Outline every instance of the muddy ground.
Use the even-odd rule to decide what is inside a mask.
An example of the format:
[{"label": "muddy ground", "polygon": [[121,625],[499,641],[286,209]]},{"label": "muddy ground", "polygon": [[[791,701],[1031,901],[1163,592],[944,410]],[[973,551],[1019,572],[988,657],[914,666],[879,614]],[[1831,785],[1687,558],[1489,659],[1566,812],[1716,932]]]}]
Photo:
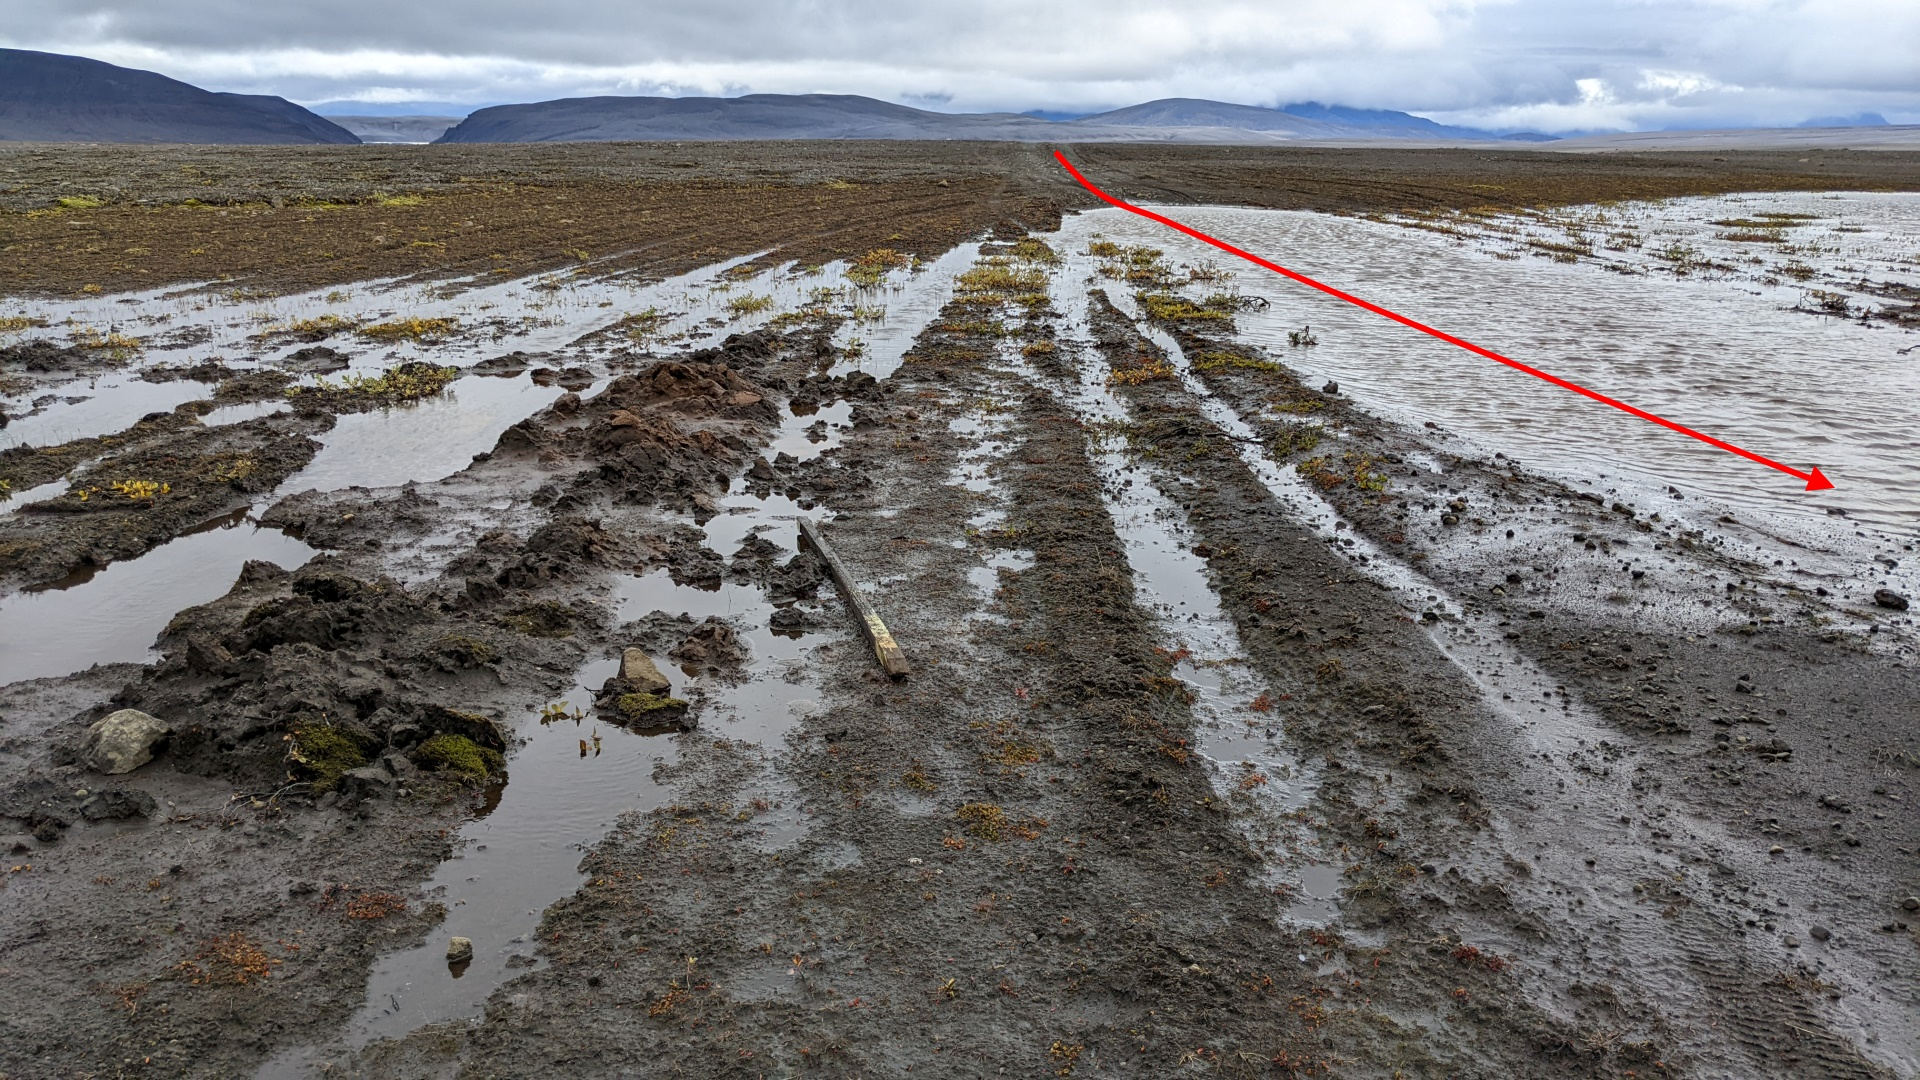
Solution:
[{"label": "muddy ground", "polygon": [[[574,385],[444,482],[291,495],[261,513],[322,553],[301,568],[249,563],[221,598],[180,613],[158,639],[159,659],[1,687],[0,1076],[709,1076],[1912,1076],[1920,1059],[1920,753],[1913,621],[1857,586],[1755,561],[1726,541],[1760,527],[1726,519],[1716,534],[1459,449],[1443,432],[1392,425],[1236,338],[1228,312],[1148,309],[1124,276],[1094,276],[1083,252],[986,248],[995,288],[961,288],[877,381],[836,343],[842,316],[818,310],[699,349],[635,346],[504,360]],[[16,291],[121,288],[225,273],[276,290],[397,273],[547,268],[566,246],[657,273],[773,247],[801,260],[885,246],[931,255],[993,229],[1007,242],[1076,205],[1031,150],[795,147],[751,190],[698,175],[749,152],[729,147],[364,150],[362,175],[311,183],[307,151],[145,151],[111,207],[6,219]],[[451,895],[422,886],[544,738],[579,739],[583,764],[619,726],[659,742],[658,807],[622,813],[528,934],[475,947],[512,956],[482,1015],[366,1038],[368,972],[384,957],[440,941]],[[1130,195],[1359,210],[1471,200],[1497,182],[1520,204],[1734,189],[1904,184],[1895,155],[1600,156],[1091,147],[1083,160]],[[177,484],[194,502],[68,494],[0,522],[0,577],[9,593],[128,558],[275,487],[358,399],[319,396],[277,415],[209,429],[187,405],[103,437],[0,456],[20,490],[75,467]],[[885,680],[834,588],[790,534],[792,512],[816,514],[914,662],[905,682]],[[674,703],[613,685],[587,717],[522,722],[629,646],[673,659]],[[174,728],[151,765],[111,778],[86,767],[85,729],[116,708],[141,708]],[[759,597],[764,623],[622,608],[619,583],[635,575]],[[1201,656],[1162,605],[1168,559],[1194,568],[1238,654]],[[802,459],[773,448],[797,412],[839,405],[848,419],[830,450]],[[286,203],[180,210],[172,155],[193,155],[231,198]],[[204,271],[47,247],[87,229],[93,246],[204,248]],[[101,191],[89,151],[6,150],[23,185],[52,169]],[[750,667],[768,625],[809,644],[784,684]],[[771,682],[762,720],[724,723],[714,705],[731,686]],[[285,395],[273,379],[205,369],[199,377],[237,402]],[[745,499],[781,507],[771,528],[713,547]],[[419,205],[300,207],[293,200],[363,198],[390,175]],[[343,221],[386,232],[322,266],[311,245],[348,243]],[[1284,767],[1227,762],[1233,740],[1284,748]],[[396,221],[446,247],[395,255]],[[452,522],[460,541],[442,558],[417,553]],[[1229,714],[1200,689],[1225,671]],[[433,231],[472,218],[480,239]],[[561,198],[593,211],[561,226]]]}]

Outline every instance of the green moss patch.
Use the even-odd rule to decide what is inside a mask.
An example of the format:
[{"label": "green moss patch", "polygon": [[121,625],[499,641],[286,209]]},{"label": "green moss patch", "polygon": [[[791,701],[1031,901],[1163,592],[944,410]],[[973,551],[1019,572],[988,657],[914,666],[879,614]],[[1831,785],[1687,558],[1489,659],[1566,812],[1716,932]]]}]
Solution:
[{"label": "green moss patch", "polygon": [[334,789],[347,772],[366,765],[370,759],[360,740],[338,728],[323,726],[302,727],[294,731],[289,757],[299,770],[307,776],[314,791],[323,792]]},{"label": "green moss patch", "polygon": [[478,779],[484,779],[504,771],[504,757],[500,752],[482,746],[463,736],[443,733],[429,738],[414,749],[411,758],[420,767],[441,772],[449,772]]},{"label": "green moss patch", "polygon": [[686,701],[665,695],[643,692],[635,692],[620,695],[615,701],[615,707],[620,716],[630,722],[639,723],[647,721],[657,722],[665,718],[658,715],[664,712],[684,710],[689,706]]}]

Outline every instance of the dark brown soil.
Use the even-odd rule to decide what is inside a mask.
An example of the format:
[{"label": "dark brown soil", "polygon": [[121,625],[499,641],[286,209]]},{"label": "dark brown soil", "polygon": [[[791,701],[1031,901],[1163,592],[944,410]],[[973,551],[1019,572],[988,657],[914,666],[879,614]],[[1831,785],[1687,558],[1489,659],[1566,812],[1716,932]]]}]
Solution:
[{"label": "dark brown soil", "polygon": [[[1049,227],[1062,209],[1095,205],[1040,146],[1020,144],[815,142],[278,148],[4,147],[0,158],[0,291],[67,296],[93,285],[111,292],[221,279],[227,288],[278,293],[388,276],[523,275],[584,262],[672,273],[732,253],[772,248],[776,258],[815,261],[886,247],[927,255],[995,227]],[[1912,190],[1920,187],[1920,155],[1869,151],[1567,154],[1543,151],[1181,147],[1091,144],[1066,148],[1094,182],[1126,198],[1351,212],[1525,207],[1764,190]],[[56,200],[76,195],[106,200],[99,209],[62,210]]]}]

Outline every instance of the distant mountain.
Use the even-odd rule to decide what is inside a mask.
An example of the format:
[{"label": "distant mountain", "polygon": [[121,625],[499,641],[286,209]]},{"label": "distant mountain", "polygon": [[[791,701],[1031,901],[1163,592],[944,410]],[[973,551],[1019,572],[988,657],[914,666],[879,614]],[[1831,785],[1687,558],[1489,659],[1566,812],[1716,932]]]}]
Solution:
[{"label": "distant mountain", "polygon": [[1836,128],[1859,127],[1879,127],[1890,126],[1885,117],[1877,113],[1863,112],[1850,117],[1829,117],[1809,119],[1795,126],[1801,128]]},{"label": "distant mountain", "polygon": [[782,139],[962,139],[1026,141],[1163,141],[1216,143],[1259,143],[1294,140],[1345,142],[1407,138],[1446,143],[1491,141],[1500,138],[1490,133],[1442,125],[1403,113],[1307,104],[1288,108],[1314,111],[1312,116],[1276,109],[1186,98],[1164,99],[1072,119],[1055,119],[1045,114],[957,114],[932,112],[858,96],[757,94],[731,98],[594,97],[492,107],[476,111],[441,137],[443,142],[616,141]]},{"label": "distant mountain", "polygon": [[384,115],[330,115],[325,118],[348,131],[365,143],[404,143],[421,144],[434,142],[460,121],[460,117],[396,114]]},{"label": "distant mountain", "polygon": [[1353,131],[1364,131],[1387,136],[1444,139],[1490,139],[1498,137],[1475,129],[1440,124],[1434,121],[1399,111],[1323,105],[1316,101],[1285,105],[1278,111]]},{"label": "distant mountain", "polygon": [[1123,126],[1161,128],[1208,128],[1275,133],[1298,138],[1332,137],[1343,133],[1335,126],[1268,108],[1189,98],[1170,98],[1151,101],[1084,117],[1072,123],[1077,126]]},{"label": "distant mountain", "polygon": [[733,98],[592,97],[493,107],[476,111],[442,137],[442,143],[493,142],[795,139],[950,139],[1039,140],[1059,137],[1058,125],[1045,120],[1010,114],[951,114],[930,112],[859,96],[815,94],[801,95],[756,94]]},{"label": "distant mountain", "polygon": [[280,97],[210,92],[155,73],[121,67],[81,57],[0,48],[0,140],[20,141],[245,144],[358,143],[354,134]]}]

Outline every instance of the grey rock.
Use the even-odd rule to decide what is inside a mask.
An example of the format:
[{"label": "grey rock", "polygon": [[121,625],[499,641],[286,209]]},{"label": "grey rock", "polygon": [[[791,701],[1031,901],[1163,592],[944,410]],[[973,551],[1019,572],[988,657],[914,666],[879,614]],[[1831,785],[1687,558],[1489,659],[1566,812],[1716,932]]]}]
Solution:
[{"label": "grey rock", "polygon": [[1821,925],[1813,925],[1809,931],[1809,936],[1818,941],[1826,941],[1830,939],[1831,933],[1829,929]]},{"label": "grey rock", "polygon": [[83,743],[82,756],[87,766],[95,771],[111,775],[130,773],[152,760],[155,747],[173,731],[165,722],[138,710],[122,708],[90,726]]},{"label": "grey rock", "polygon": [[1877,589],[1873,595],[1874,602],[1877,606],[1887,609],[1898,611],[1906,611],[1909,607],[1909,602],[1907,598],[1900,594],[1888,589]]},{"label": "grey rock", "polygon": [[1912,896],[1904,898],[1901,905],[1904,910],[1911,911],[1915,911],[1920,910],[1920,897]]},{"label": "grey rock", "polygon": [[465,964],[471,962],[474,956],[474,945],[470,938],[460,936],[449,937],[446,954],[447,962],[451,964]]},{"label": "grey rock", "polygon": [[660,671],[644,650],[628,647],[623,652],[619,677],[641,692],[664,693],[670,689],[670,682]]}]

